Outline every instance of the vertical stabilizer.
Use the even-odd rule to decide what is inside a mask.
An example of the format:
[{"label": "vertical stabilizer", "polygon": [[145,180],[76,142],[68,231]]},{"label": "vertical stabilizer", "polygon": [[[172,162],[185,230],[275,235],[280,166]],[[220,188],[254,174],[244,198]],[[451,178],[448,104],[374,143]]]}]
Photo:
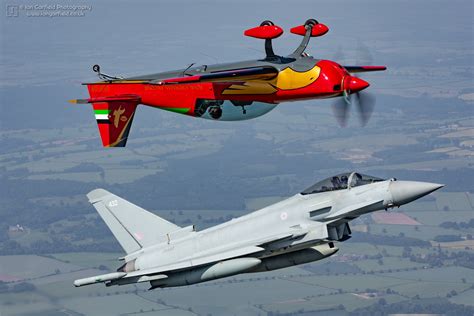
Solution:
[{"label": "vertical stabilizer", "polygon": [[119,101],[97,102],[92,103],[94,113],[97,123],[102,142],[104,147],[125,147],[128,137],[137,105],[139,104],[133,100],[129,100],[127,101]]},{"label": "vertical stabilizer", "polygon": [[168,233],[178,230],[180,227],[121,198],[103,189],[97,189],[88,193],[87,196],[113,234],[127,254],[134,252],[144,247],[150,246],[158,242],[160,238]]}]

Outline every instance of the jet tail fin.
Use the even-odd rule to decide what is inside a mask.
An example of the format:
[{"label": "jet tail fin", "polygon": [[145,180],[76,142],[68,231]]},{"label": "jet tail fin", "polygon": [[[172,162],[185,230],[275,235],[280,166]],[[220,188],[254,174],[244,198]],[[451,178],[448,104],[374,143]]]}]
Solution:
[{"label": "jet tail fin", "polygon": [[127,254],[132,253],[142,248],[150,246],[158,242],[166,234],[180,229],[180,227],[117,196],[103,189],[97,189],[88,193],[87,196],[113,234]]},{"label": "jet tail fin", "polygon": [[70,100],[71,103],[83,104],[86,103],[92,103],[94,113],[97,123],[102,142],[104,147],[125,147],[137,105],[140,103],[140,97],[133,95],[121,95],[123,96],[107,97],[93,97],[89,99]]}]

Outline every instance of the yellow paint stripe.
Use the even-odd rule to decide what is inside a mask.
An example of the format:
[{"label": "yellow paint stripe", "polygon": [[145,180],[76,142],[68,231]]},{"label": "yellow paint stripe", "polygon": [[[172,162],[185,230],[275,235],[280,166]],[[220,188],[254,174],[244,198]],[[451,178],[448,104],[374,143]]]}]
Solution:
[{"label": "yellow paint stripe", "polygon": [[289,67],[279,72],[278,76],[277,76],[275,85],[280,89],[285,90],[289,90],[302,88],[307,86],[317,80],[320,74],[320,67],[314,66],[313,68],[307,71],[303,72],[299,72],[294,70]]}]

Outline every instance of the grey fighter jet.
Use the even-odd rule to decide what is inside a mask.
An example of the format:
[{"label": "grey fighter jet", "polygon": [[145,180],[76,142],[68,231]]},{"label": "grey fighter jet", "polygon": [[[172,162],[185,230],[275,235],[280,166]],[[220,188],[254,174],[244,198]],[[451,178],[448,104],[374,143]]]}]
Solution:
[{"label": "grey fighter jet", "polygon": [[151,289],[189,285],[245,273],[264,272],[319,260],[330,256],[338,251],[337,243],[344,241],[351,237],[349,222],[365,213],[396,207],[413,201],[444,186],[440,184],[423,182],[388,180],[353,172],[336,175],[324,180],[289,198],[246,215],[201,231],[196,231],[194,226],[180,227],[125,200],[103,189],[97,189],[90,192],[88,198],[112,232],[126,253],[121,259],[125,263],[115,272],[73,281],[76,287],[98,283],[104,283],[108,286],[150,282]]}]

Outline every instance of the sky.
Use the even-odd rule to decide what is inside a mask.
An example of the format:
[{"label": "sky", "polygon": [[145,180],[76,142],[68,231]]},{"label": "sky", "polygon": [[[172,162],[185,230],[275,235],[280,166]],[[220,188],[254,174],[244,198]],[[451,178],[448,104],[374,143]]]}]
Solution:
[{"label": "sky", "polygon": [[[56,124],[86,123],[88,118],[84,113],[67,105],[64,101],[71,98],[86,97],[86,90],[80,83],[97,79],[91,70],[92,64],[100,64],[103,72],[123,76],[151,73],[186,67],[191,63],[206,64],[261,58],[263,54],[263,41],[242,36],[244,30],[258,25],[262,20],[270,19],[286,31],[274,44],[276,53],[283,55],[292,52],[301,38],[288,32],[291,27],[302,24],[309,18],[314,18],[329,26],[330,30],[326,36],[312,40],[307,51],[317,58],[341,58],[340,62],[353,63],[366,58],[359,48],[369,51],[373,64],[388,65],[388,71],[382,76],[367,75],[368,80],[373,78],[371,90],[378,94],[418,97],[424,95],[439,97],[458,97],[472,92],[473,74],[473,2],[468,0],[448,1],[376,1],[370,0],[356,1],[217,1],[111,1],[30,1],[2,0],[2,8],[6,11],[0,20],[0,88],[3,117],[0,122],[4,128],[25,128],[34,122],[49,126]],[[45,5],[62,4],[73,6],[83,6],[85,10],[61,9],[44,9]],[[50,17],[31,16],[37,14],[53,14],[58,11],[82,16]],[[30,120],[32,101],[39,116]]]}]

